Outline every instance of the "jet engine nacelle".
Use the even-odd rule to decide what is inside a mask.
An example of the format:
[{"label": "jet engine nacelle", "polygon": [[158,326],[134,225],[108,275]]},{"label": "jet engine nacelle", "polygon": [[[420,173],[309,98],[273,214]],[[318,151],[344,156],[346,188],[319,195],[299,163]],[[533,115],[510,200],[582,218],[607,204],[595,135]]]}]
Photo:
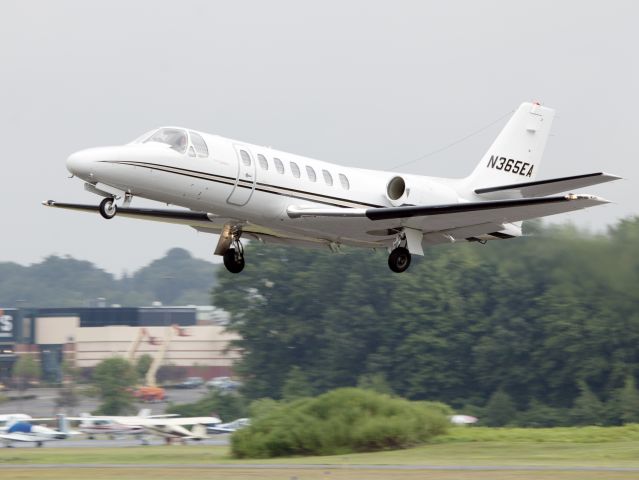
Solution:
[{"label": "jet engine nacelle", "polygon": [[400,176],[395,176],[388,181],[386,188],[386,196],[387,198],[393,206],[400,206],[405,203],[408,196],[409,190],[407,186],[406,182],[404,178]]},{"label": "jet engine nacelle", "polygon": [[385,196],[392,206],[413,205],[425,205],[443,203],[445,204],[458,203],[458,197],[454,189],[447,185],[427,179],[421,179],[417,182],[410,178],[396,175],[387,182]]}]

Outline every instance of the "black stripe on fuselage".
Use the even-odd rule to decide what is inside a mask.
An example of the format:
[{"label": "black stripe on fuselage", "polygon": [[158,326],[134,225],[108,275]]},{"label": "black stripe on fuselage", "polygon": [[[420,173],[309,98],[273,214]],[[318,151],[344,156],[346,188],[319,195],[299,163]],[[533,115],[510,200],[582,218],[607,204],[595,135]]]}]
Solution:
[{"label": "black stripe on fuselage", "polygon": [[[377,208],[382,207],[379,205],[365,203],[339,197],[335,197],[317,193],[313,193],[305,191],[263,183],[255,182],[255,190],[263,192],[305,200],[343,208],[353,208],[370,207]],[[224,176],[166,165],[143,162],[117,161],[105,161],[105,163],[121,164],[153,169],[156,170],[215,182],[230,185],[236,185],[236,179],[231,177]],[[253,189],[253,182],[248,180],[240,179],[236,187]],[[349,205],[339,204],[335,202],[342,202]]]}]

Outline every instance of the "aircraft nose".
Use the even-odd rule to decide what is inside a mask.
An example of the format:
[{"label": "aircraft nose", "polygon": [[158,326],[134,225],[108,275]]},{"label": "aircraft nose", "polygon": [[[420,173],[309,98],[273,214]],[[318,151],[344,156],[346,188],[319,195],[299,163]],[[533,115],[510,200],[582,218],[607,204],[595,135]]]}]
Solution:
[{"label": "aircraft nose", "polygon": [[122,147],[97,147],[79,151],[74,153],[68,157],[66,165],[69,172],[78,177],[90,182],[95,180],[94,175],[98,174],[100,170],[100,166],[101,162],[106,162],[118,160],[120,156]]},{"label": "aircraft nose", "polygon": [[86,177],[90,175],[91,165],[93,161],[93,156],[91,153],[91,149],[87,150],[82,150],[74,153],[69,156],[66,162],[66,165],[69,172],[76,176],[82,178]]}]

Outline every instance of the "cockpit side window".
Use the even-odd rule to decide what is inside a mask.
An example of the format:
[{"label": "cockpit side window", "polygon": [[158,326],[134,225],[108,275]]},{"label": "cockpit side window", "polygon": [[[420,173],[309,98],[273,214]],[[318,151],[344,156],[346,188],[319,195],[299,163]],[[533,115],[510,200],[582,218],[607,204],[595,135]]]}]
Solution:
[{"label": "cockpit side window", "polygon": [[184,130],[172,128],[162,128],[155,133],[143,143],[154,142],[163,143],[169,145],[173,149],[182,154],[186,152],[188,141],[187,135]]},{"label": "cockpit side window", "polygon": [[207,145],[205,141],[202,136],[190,130],[191,142],[194,147],[198,157],[208,157],[209,153]]}]

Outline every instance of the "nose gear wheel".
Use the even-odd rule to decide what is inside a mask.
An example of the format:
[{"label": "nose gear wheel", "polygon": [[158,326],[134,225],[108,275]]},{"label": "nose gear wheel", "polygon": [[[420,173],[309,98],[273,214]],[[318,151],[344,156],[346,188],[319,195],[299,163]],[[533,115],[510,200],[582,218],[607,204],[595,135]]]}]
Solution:
[{"label": "nose gear wheel", "polygon": [[115,202],[115,198],[111,197],[108,197],[103,199],[100,203],[99,208],[99,212],[102,217],[106,219],[111,219],[116,215],[117,211],[117,207]]}]

